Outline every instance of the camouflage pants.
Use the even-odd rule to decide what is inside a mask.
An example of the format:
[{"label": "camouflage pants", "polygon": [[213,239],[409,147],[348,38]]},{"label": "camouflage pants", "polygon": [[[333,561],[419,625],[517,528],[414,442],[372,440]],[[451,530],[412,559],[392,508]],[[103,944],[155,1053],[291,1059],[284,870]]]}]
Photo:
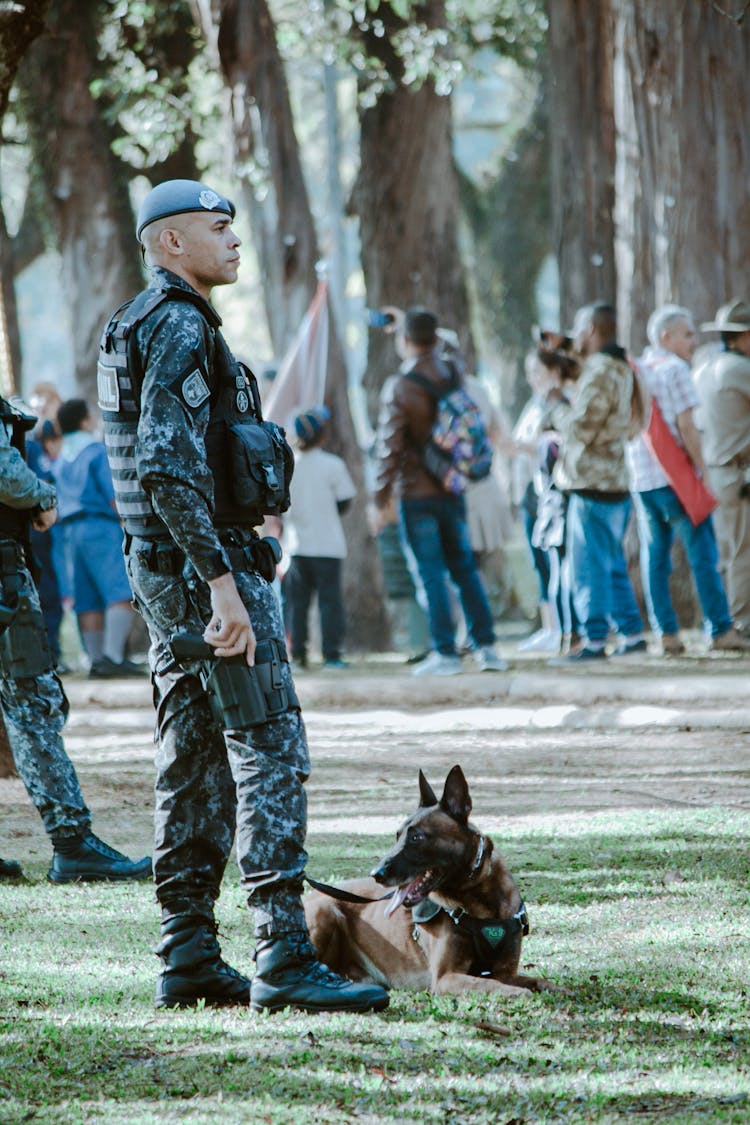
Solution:
[{"label": "camouflage pants", "polygon": [[[305,863],[306,797],[303,786],[310,769],[303,719],[297,710],[287,711],[248,732],[224,733],[212,714],[199,679],[188,671],[176,670],[163,675],[156,674],[170,637],[179,630],[202,633],[210,616],[209,588],[202,583],[188,586],[183,577],[153,573],[132,553],[126,563],[135,601],[149,628],[157,723],[154,874],[158,899],[165,914],[201,913],[211,917],[236,832],[241,881],[254,912],[257,936],[306,928],[300,898]],[[256,573],[235,573],[235,579],[259,641],[274,638],[284,645],[278,602],[270,586]],[[287,662],[281,664],[284,683],[292,684]]]},{"label": "camouflage pants", "polygon": [[0,637],[0,703],[16,767],[33,803],[41,815],[46,832],[53,839],[85,833],[90,829],[91,817],[83,799],[75,769],[64,748],[62,731],[68,711],[68,702],[61,683],[54,671],[37,590],[19,552],[17,572],[0,576],[3,588],[2,604],[19,599],[19,611],[7,630]]}]

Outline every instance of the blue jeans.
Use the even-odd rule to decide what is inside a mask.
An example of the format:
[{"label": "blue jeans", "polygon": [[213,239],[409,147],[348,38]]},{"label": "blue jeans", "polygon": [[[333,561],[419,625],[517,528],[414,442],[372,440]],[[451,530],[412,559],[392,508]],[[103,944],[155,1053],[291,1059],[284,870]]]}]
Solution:
[{"label": "blue jeans", "polygon": [[427,601],[429,625],[434,649],[446,655],[455,654],[455,625],[451,609],[449,578],[457,587],[470,639],[476,647],[485,647],[494,643],[494,631],[490,607],[470,542],[463,497],[447,496],[401,500],[399,508],[401,536],[416,561]]},{"label": "blue jeans", "polygon": [[628,575],[623,546],[623,540],[631,508],[630,498],[611,502],[600,501],[571,493],[567,514],[567,551],[572,569],[573,601],[582,634],[587,640],[599,645],[605,641],[612,626],[624,637],[631,637],[643,631],[643,623]]},{"label": "blue jeans", "polygon": [[711,516],[694,528],[672,487],[664,487],[635,494],[635,503],[641,548],[641,568],[649,616],[653,628],[661,634],[676,634],[679,627],[670,596],[671,551],[675,532],[683,542],[693,574],[702,610],[714,637],[725,633],[733,625],[728,603],[718,568],[718,550]]}]

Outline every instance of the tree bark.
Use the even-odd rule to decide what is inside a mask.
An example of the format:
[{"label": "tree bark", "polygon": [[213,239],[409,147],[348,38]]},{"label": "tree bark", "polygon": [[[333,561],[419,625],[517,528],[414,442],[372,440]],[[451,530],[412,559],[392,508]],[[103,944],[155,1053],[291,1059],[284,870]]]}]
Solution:
[{"label": "tree bark", "polygon": [[20,63],[33,40],[43,31],[50,0],[21,0],[21,2],[3,5],[0,11],[0,123],[2,123],[8,104],[9,97]]},{"label": "tree bark", "polygon": [[[201,23],[209,41],[213,41],[230,95],[236,166],[244,185],[243,199],[249,204],[261,267],[271,336],[278,355],[283,354],[300,324],[314,294],[319,247],[302,168],[283,64],[276,41],[275,28],[265,0],[199,0]],[[332,410],[332,449],[345,459],[357,487],[357,497],[345,520],[349,554],[344,571],[349,647],[374,651],[387,647],[389,632],[380,562],[366,519],[367,501],[363,465],[350,410],[346,367],[334,317],[329,342],[326,400]],[[269,199],[264,207],[259,207],[248,172],[251,162],[261,160],[268,180]]]},{"label": "tree bark", "polygon": [[593,4],[584,0],[548,0],[549,38],[551,153],[551,194],[554,234],[560,278],[560,328],[567,329],[577,308],[598,299],[614,301],[616,294],[614,218],[615,140],[612,61],[613,26],[610,0],[599,0]]},{"label": "tree bark", "polygon": [[[384,64],[392,84],[371,107],[360,111],[360,168],[349,206],[359,216],[362,263],[369,307],[392,305],[402,308],[421,304],[436,313],[441,324],[457,331],[468,363],[473,361],[467,290],[459,246],[459,188],[452,150],[452,113],[450,96],[438,94],[432,81],[415,90],[402,84],[403,66],[393,50],[390,37],[405,26],[389,5],[381,5],[377,15],[386,29],[382,35],[370,30],[363,34],[365,50]],[[375,421],[382,382],[397,366],[392,337],[377,329],[370,331],[367,369],[364,380],[370,419]],[[431,28],[445,27],[445,0],[428,0],[413,13]]]},{"label": "tree bark", "polygon": [[143,285],[134,235],[126,171],[110,149],[113,131],[103,120],[102,111],[89,91],[96,60],[96,32],[99,9],[98,0],[55,0],[49,16],[48,29],[32,48],[23,64],[21,76],[33,154],[42,176],[62,258],[63,286],[69,297],[77,385],[86,398],[95,399],[96,359],[101,328],[114,308]]},{"label": "tree bark", "polygon": [[750,227],[750,137],[747,130],[750,117],[750,23],[729,20],[710,3],[685,3],[681,0],[612,0],[616,16],[615,109],[618,132],[617,157],[617,250],[620,311],[624,337],[636,351],[644,344],[646,319],[655,306],[670,300],[690,307],[699,321],[711,318],[722,302],[747,293],[748,255],[746,233]]}]

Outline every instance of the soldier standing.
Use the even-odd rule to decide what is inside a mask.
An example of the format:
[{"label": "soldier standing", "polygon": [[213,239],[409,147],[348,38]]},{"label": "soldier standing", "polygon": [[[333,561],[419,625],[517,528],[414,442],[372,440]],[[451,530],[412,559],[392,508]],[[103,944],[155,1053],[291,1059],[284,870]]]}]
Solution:
[{"label": "soldier standing", "polygon": [[[309,939],[300,895],[305,864],[306,799],[303,786],[310,769],[305,732],[291,676],[277,601],[270,584],[276,568],[272,542],[260,539],[253,528],[288,504],[289,452],[281,432],[261,420],[256,380],[231,354],[219,330],[221,321],[210,301],[211,287],[236,281],[240,242],[231,229],[234,204],[199,182],[179,180],[159,184],[144,198],[136,229],[152,274],[151,286],[115,314],[104,331],[98,376],[99,396],[118,509],[124,522],[128,573],[133,593],[150,631],[158,730],[154,873],[161,913],[160,972],[156,995],[157,1007],[182,1007],[197,1004],[251,1004],[254,1009],[365,1010],[387,1006],[387,993],[378,986],[351,983],[320,964]],[[242,884],[255,913],[256,969],[253,984],[221,959],[213,911],[236,830]],[[213,693],[212,684],[236,657],[233,673],[252,667],[261,693],[260,710],[247,715],[249,693],[236,693],[237,709]],[[170,642],[176,630],[202,635],[215,659],[176,665]]]},{"label": "soldier standing", "polygon": [[[138,880],[151,876],[151,858],[134,861],[111,848],[91,832],[91,816],[83,798],[73,764],[65,752],[61,732],[70,707],[54,665],[38,595],[30,570],[29,529],[47,531],[57,519],[55,487],[39,478],[25,462],[25,436],[37,420],[0,398],[0,680],[0,703],[16,767],[41,818],[54,850],[48,877],[53,883],[100,880]],[[22,873],[18,863],[0,862],[0,878],[17,877]]]}]

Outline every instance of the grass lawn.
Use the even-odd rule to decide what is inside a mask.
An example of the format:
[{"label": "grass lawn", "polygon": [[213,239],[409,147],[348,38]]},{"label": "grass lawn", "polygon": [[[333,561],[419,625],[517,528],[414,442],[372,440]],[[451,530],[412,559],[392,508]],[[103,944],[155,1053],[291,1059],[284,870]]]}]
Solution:
[{"label": "grass lawn", "polygon": [[[474,1123],[662,1121],[747,1123],[750,1119],[750,815],[718,809],[524,817],[493,833],[525,895],[532,925],[522,963],[570,988],[571,996],[546,994],[522,999],[451,998],[395,992],[388,1012],[369,1016],[254,1015],[246,1011],[163,1013],[152,1009],[157,913],[150,887],[50,887],[32,864],[29,883],[0,886],[0,1124],[14,1123],[223,1123],[433,1122]],[[336,879],[366,872],[390,842],[385,837],[322,835],[311,825],[311,875]],[[239,969],[251,966],[248,919],[232,868],[219,908],[225,954]]]}]

